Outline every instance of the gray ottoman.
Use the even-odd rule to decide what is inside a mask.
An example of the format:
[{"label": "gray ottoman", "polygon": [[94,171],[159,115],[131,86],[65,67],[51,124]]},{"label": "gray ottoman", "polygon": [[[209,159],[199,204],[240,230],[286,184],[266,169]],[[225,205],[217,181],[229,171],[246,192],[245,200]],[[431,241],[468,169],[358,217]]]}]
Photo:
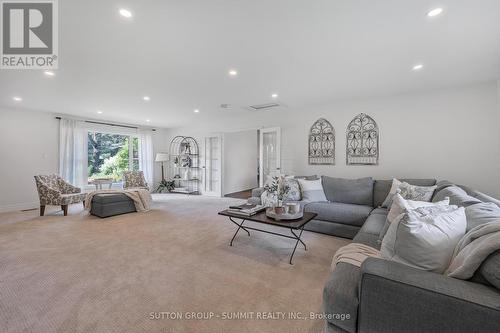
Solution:
[{"label": "gray ottoman", "polygon": [[91,207],[90,214],[103,218],[127,213],[136,212],[135,206],[133,200],[124,194],[111,193],[109,194],[96,194],[93,198],[91,203]]}]

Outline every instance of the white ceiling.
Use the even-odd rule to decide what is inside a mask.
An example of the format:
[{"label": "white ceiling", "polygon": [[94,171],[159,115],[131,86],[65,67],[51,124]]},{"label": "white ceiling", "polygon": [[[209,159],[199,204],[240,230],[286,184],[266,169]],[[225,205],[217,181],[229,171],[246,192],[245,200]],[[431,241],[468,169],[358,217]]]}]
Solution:
[{"label": "white ceiling", "polygon": [[[500,0],[313,0],[214,0],[142,1],[59,0],[60,24],[60,63],[55,77],[49,78],[40,71],[0,70],[0,106],[41,110],[145,125],[148,118],[151,125],[167,127],[183,126],[195,121],[217,121],[218,117],[249,112],[241,107],[271,101],[270,93],[277,92],[281,101],[290,107],[299,107],[344,98],[358,98],[393,94],[494,80],[500,78]],[[444,14],[432,19],[425,16],[428,10],[439,6],[446,8]],[[126,20],[118,14],[119,8],[129,8],[134,14],[133,19]],[[421,72],[412,72],[410,68],[420,62],[426,65]],[[239,71],[238,77],[229,77],[228,72],[232,67]],[[221,110],[220,103],[230,103],[233,109]],[[20,104],[11,100],[16,94],[24,99]],[[144,94],[152,97],[148,104],[142,100]],[[95,113],[100,108],[104,114]]]}]

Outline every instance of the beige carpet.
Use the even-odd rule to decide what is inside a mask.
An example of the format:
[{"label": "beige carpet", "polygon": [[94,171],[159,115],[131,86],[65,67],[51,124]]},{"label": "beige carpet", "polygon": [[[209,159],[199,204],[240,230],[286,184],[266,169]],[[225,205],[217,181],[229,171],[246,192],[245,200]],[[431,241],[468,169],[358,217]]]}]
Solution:
[{"label": "beige carpet", "polygon": [[[306,232],[303,237],[308,247],[307,253],[299,246],[295,255],[293,267],[287,262],[294,243],[290,240],[252,231],[251,238],[243,232],[236,237],[233,248],[228,245],[236,227],[225,218],[217,215],[218,211],[240,200],[164,195],[155,195],[154,211],[130,214],[105,219],[89,216],[78,204],[70,208],[70,216],[64,218],[60,212],[48,209],[48,216],[38,217],[37,211],[0,214],[0,327],[2,332],[285,332],[324,332],[324,320],[289,319],[290,312],[304,316],[321,311],[322,290],[328,275],[332,256],[337,249],[349,242],[344,239]],[[285,320],[263,318],[264,312],[285,312]],[[254,319],[223,319],[234,312],[242,312]],[[214,315],[213,319],[186,319],[186,312],[207,316]],[[184,319],[173,318],[172,312]],[[150,319],[156,315],[161,319]]]}]

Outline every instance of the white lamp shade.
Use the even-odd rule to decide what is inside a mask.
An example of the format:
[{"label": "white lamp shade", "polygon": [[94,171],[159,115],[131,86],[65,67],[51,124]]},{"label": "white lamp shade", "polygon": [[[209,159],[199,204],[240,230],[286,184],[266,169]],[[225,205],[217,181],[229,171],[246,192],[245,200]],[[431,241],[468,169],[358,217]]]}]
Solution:
[{"label": "white lamp shade", "polygon": [[164,162],[169,160],[169,155],[166,153],[157,153],[156,155],[155,162]]}]

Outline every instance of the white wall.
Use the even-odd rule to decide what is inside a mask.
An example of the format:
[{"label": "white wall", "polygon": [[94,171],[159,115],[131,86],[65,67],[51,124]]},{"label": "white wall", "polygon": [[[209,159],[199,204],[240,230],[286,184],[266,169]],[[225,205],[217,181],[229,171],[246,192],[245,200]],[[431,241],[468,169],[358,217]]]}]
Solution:
[{"label": "white wall", "polygon": [[0,211],[23,209],[38,207],[38,197],[34,180],[34,175],[56,173],[58,169],[59,122],[53,114],[38,112],[30,112],[0,109],[0,154],[1,158],[0,169]]},{"label": "white wall", "polygon": [[[16,110],[0,109],[0,154],[1,158],[0,169],[0,212],[5,211],[36,208],[39,204],[33,175],[57,173],[59,164],[59,123],[54,114],[43,112]],[[158,152],[168,152],[169,137],[165,129],[157,129],[153,134],[154,155]],[[154,172],[155,188],[161,179],[161,166],[158,162],[154,164]]]},{"label": "white wall", "polygon": [[[265,111],[257,112],[228,110],[227,117],[209,122],[205,119],[196,126],[184,129],[158,130],[153,134],[155,148],[154,152],[166,151],[173,134],[193,135],[200,140],[205,134],[230,130],[280,126],[282,130],[282,171],[291,174],[321,174],[350,178],[369,176],[377,178],[406,177],[433,177],[465,184],[500,198],[500,83],[493,82],[485,84],[433,92],[351,101],[335,102],[326,105],[277,111]],[[51,113],[0,109],[0,211],[33,208],[39,205],[33,177],[38,174],[58,172],[58,122]],[[345,129],[350,119],[360,112],[368,113],[377,121],[381,131],[380,144],[380,164],[376,166],[345,166]],[[336,166],[308,166],[307,161],[307,134],[310,127],[318,117],[325,117],[334,125],[336,132]],[[154,169],[156,185],[160,179],[160,166],[157,162]]]},{"label": "white wall", "polygon": [[223,195],[250,189],[258,187],[257,179],[258,153],[257,129],[249,131],[242,131],[225,133],[223,137]]},{"label": "white wall", "polygon": [[[248,111],[228,110],[225,118],[212,121],[201,119],[198,127],[182,128],[170,130],[170,135],[178,134],[191,135],[201,139],[206,133],[230,130],[280,126],[282,130],[282,172],[289,174],[316,174],[350,178],[369,176],[376,178],[409,177],[424,177],[444,179],[467,185],[500,198],[500,154],[499,133],[500,115],[498,111],[498,89],[496,81],[472,86],[449,89],[427,93],[418,93],[388,97],[349,101],[334,102],[324,105],[283,110],[254,112]],[[377,121],[380,129],[380,158],[378,166],[347,166],[345,162],[346,126],[353,117],[362,112],[367,113]],[[320,117],[324,117],[332,123],[336,131],[336,166],[309,166],[307,160],[309,127]]]}]

